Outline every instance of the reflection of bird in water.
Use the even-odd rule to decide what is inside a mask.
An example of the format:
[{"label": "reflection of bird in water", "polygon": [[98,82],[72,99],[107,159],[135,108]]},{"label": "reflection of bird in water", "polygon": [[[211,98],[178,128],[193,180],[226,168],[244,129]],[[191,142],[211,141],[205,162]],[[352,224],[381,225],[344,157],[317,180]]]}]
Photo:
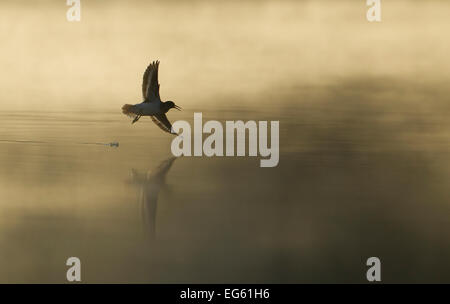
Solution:
[{"label": "reflection of bird in water", "polygon": [[142,103],[133,105],[125,104],[122,108],[122,112],[127,115],[134,118],[132,124],[138,121],[141,116],[150,116],[153,122],[164,131],[173,134],[177,134],[172,130],[172,126],[165,114],[172,108],[179,110],[182,109],[172,101],[161,102],[159,91],[158,75],[159,61],[153,61],[147,68],[143,77],[142,92],[144,100]]},{"label": "reflection of bird in water", "polygon": [[167,173],[176,159],[176,157],[172,157],[161,162],[158,167],[151,171],[145,173],[141,173],[134,169],[132,169],[132,183],[138,185],[140,189],[140,196],[139,200],[140,206],[140,213],[142,218],[142,222],[146,231],[153,240],[156,235],[156,224],[157,202],[159,193],[162,187],[165,186],[165,177]]}]

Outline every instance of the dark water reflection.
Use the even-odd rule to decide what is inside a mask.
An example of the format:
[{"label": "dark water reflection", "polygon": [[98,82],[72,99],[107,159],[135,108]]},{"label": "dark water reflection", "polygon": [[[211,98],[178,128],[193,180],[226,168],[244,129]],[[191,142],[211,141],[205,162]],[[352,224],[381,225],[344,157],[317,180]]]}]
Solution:
[{"label": "dark water reflection", "polygon": [[140,193],[138,203],[140,207],[140,215],[143,225],[143,230],[145,235],[147,235],[152,242],[156,237],[156,226],[158,203],[158,197],[159,193],[166,185],[165,178],[176,158],[172,157],[163,161],[153,170],[149,170],[143,173],[135,169],[131,170],[132,180],[129,182],[136,185]]},{"label": "dark water reflection", "polygon": [[[80,257],[83,266],[82,281],[90,282],[365,282],[365,259],[377,255],[383,262],[383,282],[450,281],[450,270],[446,261],[450,251],[450,213],[448,184],[449,165],[447,88],[416,86],[402,82],[368,79],[342,81],[328,86],[286,88],[280,97],[291,101],[275,108],[263,102],[256,110],[250,106],[252,100],[243,102],[242,112],[223,105],[218,111],[204,105],[203,119],[234,120],[280,120],[280,162],[277,168],[260,168],[258,158],[203,158],[184,157],[174,161],[170,154],[171,139],[148,120],[133,126],[119,113],[27,113],[20,115],[1,114],[1,140],[43,141],[47,143],[0,142],[0,282],[65,282],[66,258],[73,256]],[[79,145],[78,142],[108,142],[119,141],[120,147]],[[186,109],[175,118],[192,121],[192,110]],[[143,222],[148,229],[142,233]]]}]

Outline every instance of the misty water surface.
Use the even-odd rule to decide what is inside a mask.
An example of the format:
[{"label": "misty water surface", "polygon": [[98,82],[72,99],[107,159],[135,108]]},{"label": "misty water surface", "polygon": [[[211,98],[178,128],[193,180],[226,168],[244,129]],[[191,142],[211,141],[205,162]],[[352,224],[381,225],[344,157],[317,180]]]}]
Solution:
[{"label": "misty water surface", "polygon": [[[362,1],[273,1],[221,2],[215,1],[147,2],[91,1],[84,3],[81,23],[68,23],[65,19],[66,6],[43,0],[32,5],[20,1],[0,4],[1,69],[0,90],[0,282],[66,282],[66,259],[74,255],[82,260],[82,282],[198,283],[365,282],[366,258],[377,255],[383,263],[383,282],[450,282],[450,270],[449,140],[448,35],[448,3],[433,0],[409,6],[403,1],[392,1],[385,4],[382,24],[367,24]],[[140,103],[140,80],[147,63],[160,58],[161,96],[183,106],[183,112],[169,112],[168,119],[193,121],[193,112],[203,112],[203,120],[280,120],[280,162],[276,168],[259,168],[259,157],[180,157],[164,170],[165,161],[171,158],[170,145],[173,138],[144,117],[134,125],[119,111],[123,103]],[[105,143],[120,142],[118,148],[85,143]]]}]

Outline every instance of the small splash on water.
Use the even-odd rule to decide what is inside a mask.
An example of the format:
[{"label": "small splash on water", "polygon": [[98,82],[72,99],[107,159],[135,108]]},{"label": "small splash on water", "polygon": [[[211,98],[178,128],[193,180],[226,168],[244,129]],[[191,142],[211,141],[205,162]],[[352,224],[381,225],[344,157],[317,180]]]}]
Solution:
[{"label": "small splash on water", "polygon": [[95,143],[81,143],[79,144],[92,145],[102,145],[106,146],[115,147],[115,148],[119,147],[119,142],[102,143],[97,143],[99,142]]}]

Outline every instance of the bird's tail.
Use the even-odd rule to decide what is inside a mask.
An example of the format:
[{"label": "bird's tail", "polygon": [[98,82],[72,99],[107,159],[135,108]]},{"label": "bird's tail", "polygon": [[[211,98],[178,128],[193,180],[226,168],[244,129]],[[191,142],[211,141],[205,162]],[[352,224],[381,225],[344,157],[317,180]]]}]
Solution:
[{"label": "bird's tail", "polygon": [[134,105],[126,104],[124,105],[123,105],[122,109],[122,113],[128,116],[132,117],[136,116],[135,110],[135,106]]}]

